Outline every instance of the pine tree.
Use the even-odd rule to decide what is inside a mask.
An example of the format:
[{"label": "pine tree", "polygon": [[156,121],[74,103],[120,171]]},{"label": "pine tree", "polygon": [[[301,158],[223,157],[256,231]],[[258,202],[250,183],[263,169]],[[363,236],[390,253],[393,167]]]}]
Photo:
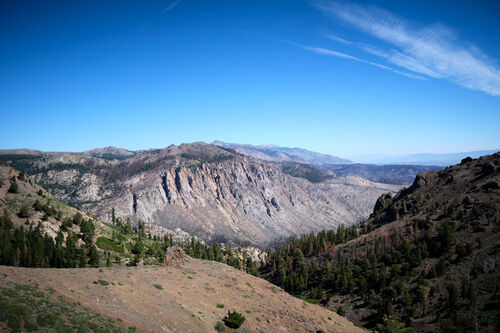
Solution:
[{"label": "pine tree", "polygon": [[136,241],[132,249],[131,250],[132,253],[140,257],[143,255],[144,251],[144,245],[142,241],[140,239]]},{"label": "pine tree", "polygon": [[9,193],[13,193],[14,194],[18,193],[19,188],[15,176],[13,176],[10,181],[10,186],[8,190]]},{"label": "pine tree", "polygon": [[77,235],[73,232],[69,231],[66,239],[65,262],[65,267],[77,267],[77,247],[76,245],[78,240]]},{"label": "pine tree", "polygon": [[439,248],[438,251],[444,252],[448,252],[452,247],[453,244],[455,240],[455,225],[453,222],[447,221],[442,224],[438,230],[437,241],[438,239],[438,244]]},{"label": "pine tree", "polygon": [[222,254],[222,250],[220,244],[217,242],[216,242],[212,245],[212,249],[214,260],[220,262],[223,260]]},{"label": "pine tree", "polygon": [[106,265],[107,267],[111,267],[112,265],[111,254],[109,252],[105,252],[106,260]]},{"label": "pine tree", "polygon": [[99,258],[99,254],[94,244],[92,244],[88,246],[89,260],[88,264],[89,263],[92,267],[99,267],[99,262],[100,262]]},{"label": "pine tree", "polygon": [[429,296],[429,292],[430,288],[426,286],[420,286],[418,290],[418,295],[419,301],[421,305],[422,316],[426,316],[427,314],[428,300]]},{"label": "pine tree", "polygon": [[88,259],[87,254],[87,250],[84,244],[82,244],[82,245],[78,252],[78,264],[80,268],[85,268],[87,265]]},{"label": "pine tree", "polygon": [[132,233],[132,229],[131,222],[129,218],[127,218],[127,224],[125,230],[125,234],[130,234]]},{"label": "pine tree", "polygon": [[449,310],[453,312],[455,312],[457,306],[458,296],[458,290],[455,284],[453,283],[452,283],[447,286],[447,296],[446,305]]},{"label": "pine tree", "polygon": [[337,229],[337,233],[336,238],[337,244],[341,244],[345,242],[346,239],[345,228],[344,224],[341,224]]}]

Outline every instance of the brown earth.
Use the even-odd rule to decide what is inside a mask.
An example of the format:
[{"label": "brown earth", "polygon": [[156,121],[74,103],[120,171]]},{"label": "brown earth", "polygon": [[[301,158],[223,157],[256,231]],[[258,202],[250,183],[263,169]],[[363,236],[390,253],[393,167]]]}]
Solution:
[{"label": "brown earth", "polygon": [[[0,266],[0,286],[11,283],[30,284],[38,284],[40,289],[53,289],[68,302],[79,302],[93,311],[108,317],[120,319],[124,327],[136,326],[139,331],[153,332],[214,332],[214,326],[226,315],[228,310],[241,312],[247,319],[242,326],[247,332],[365,332],[346,319],[326,309],[294,297],[264,280],[247,274],[220,263],[188,258],[181,267],[159,267],[161,266],[73,269],[37,269]],[[97,281],[106,281],[110,284],[105,286]]]}]

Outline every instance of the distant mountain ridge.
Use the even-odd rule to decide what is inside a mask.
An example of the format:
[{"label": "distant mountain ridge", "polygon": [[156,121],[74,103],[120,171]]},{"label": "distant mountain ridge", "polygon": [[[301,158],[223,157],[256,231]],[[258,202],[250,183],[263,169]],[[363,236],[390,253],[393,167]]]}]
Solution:
[{"label": "distant mountain ridge", "polygon": [[292,162],[316,165],[329,164],[347,164],[352,163],[352,161],[331,155],[315,152],[300,148],[281,147],[274,145],[264,145],[256,146],[248,144],[243,144],[227,143],[220,141],[214,141],[210,144],[232,149],[239,153],[263,160],[277,162]]},{"label": "distant mountain ridge", "polygon": [[[317,182],[332,177],[326,171],[343,176],[354,176],[364,178],[371,181],[397,185],[410,185],[419,172],[425,172],[438,171],[451,164],[455,164],[467,156],[474,158],[496,152],[496,150],[487,150],[458,153],[432,154],[417,154],[402,156],[370,155],[356,158],[357,161],[362,160],[368,163],[356,163],[349,160],[334,156],[315,152],[300,148],[280,147],[272,144],[255,146],[248,144],[227,143],[220,141],[215,141],[211,144],[248,156],[266,161],[284,163],[282,171],[293,176],[299,176],[313,182]],[[62,157],[66,154],[71,154],[75,160],[76,156],[93,157],[100,160],[121,161],[129,159],[149,151],[156,151],[160,149],[138,150],[134,151],[110,146],[103,148],[98,148],[81,152],[70,153],[62,152],[43,152],[38,150],[24,149],[0,149],[0,155],[30,156],[37,158],[44,156],[58,156]]]},{"label": "distant mountain ridge", "polygon": [[[314,152],[300,148],[279,147],[272,144],[255,146],[247,144],[237,144],[214,141],[213,144],[224,149],[265,161],[283,163],[282,171],[287,174],[296,177],[304,178],[312,182],[319,182],[330,178],[335,174],[343,176],[352,176],[364,178],[371,181],[397,185],[410,185],[418,172],[438,171],[444,167],[437,165],[416,165],[394,164],[386,165],[357,163],[331,155]],[[14,159],[29,155],[33,158],[46,158],[50,155],[51,159],[56,157],[74,160],[83,160],[77,156],[88,157],[93,157],[99,160],[118,161],[126,160],[145,153],[159,150],[160,149],[138,150],[134,151],[111,146],[103,148],[98,148],[81,152],[68,153],[64,152],[45,152],[28,149],[0,149],[0,156],[12,155]]]},{"label": "distant mountain ridge", "polygon": [[109,146],[110,147],[101,148],[97,148],[83,152],[84,153],[81,154],[100,158],[109,159],[119,159],[119,160],[128,158],[132,157],[136,155],[136,152],[127,150],[126,149]]},{"label": "distant mountain ridge", "polygon": [[500,151],[500,148],[495,149],[452,153],[423,153],[403,155],[386,155],[382,154],[362,155],[353,157],[354,160],[359,163],[380,164],[402,164],[425,165],[450,166],[459,163],[465,157],[477,158],[481,156],[490,155]]},{"label": "distant mountain ridge", "polygon": [[214,141],[212,144],[231,149],[239,153],[259,159],[268,161],[279,162],[284,162],[284,172],[288,173],[292,175],[301,174],[305,178],[313,182],[317,179],[325,179],[331,176],[323,172],[303,166],[293,165],[293,163],[308,164],[319,170],[329,171],[342,176],[354,176],[364,178],[371,181],[399,185],[410,185],[419,172],[439,171],[443,167],[439,165],[421,165],[401,164],[383,165],[356,163],[349,160],[327,154],[323,154],[299,148],[280,147],[272,144],[256,146],[245,144],[226,143],[221,141]]},{"label": "distant mountain ridge", "polygon": [[444,168],[441,166],[413,165],[404,165],[390,164],[386,165],[366,164],[357,163],[355,164],[332,164],[319,166],[321,169],[328,170],[336,174],[344,176],[358,176],[372,181],[391,184],[410,185],[414,180],[416,175],[420,172],[425,172],[438,171]]}]

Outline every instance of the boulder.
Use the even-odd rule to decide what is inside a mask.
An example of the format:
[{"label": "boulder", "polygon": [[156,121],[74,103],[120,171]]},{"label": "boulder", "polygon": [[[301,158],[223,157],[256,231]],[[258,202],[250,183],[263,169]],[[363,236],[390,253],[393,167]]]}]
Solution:
[{"label": "boulder", "polygon": [[176,245],[177,246],[168,247],[164,256],[164,263],[166,266],[173,267],[177,267],[177,268],[181,267],[184,262],[188,260],[189,257],[186,255],[184,251],[180,246]]},{"label": "boulder", "polygon": [[427,183],[429,178],[427,174],[420,172],[416,175],[414,182],[412,186],[412,188],[416,189],[425,186]]},{"label": "boulder", "polygon": [[495,270],[500,264],[500,254],[495,254],[497,255],[491,255],[476,263],[473,269],[473,271],[474,275],[485,274]]},{"label": "boulder", "polygon": [[385,193],[380,196],[375,203],[374,212],[379,212],[386,208],[391,202],[392,198],[392,194],[390,193]]},{"label": "boulder", "polygon": [[482,166],[481,171],[484,176],[492,174],[495,170],[495,166],[491,163],[486,163]]},{"label": "boulder", "polygon": [[486,191],[492,189],[499,189],[500,187],[496,181],[492,180],[483,185],[481,188]]},{"label": "boulder", "polygon": [[472,161],[472,158],[471,157],[467,157],[463,159],[462,159],[460,164],[464,164],[468,163]]}]

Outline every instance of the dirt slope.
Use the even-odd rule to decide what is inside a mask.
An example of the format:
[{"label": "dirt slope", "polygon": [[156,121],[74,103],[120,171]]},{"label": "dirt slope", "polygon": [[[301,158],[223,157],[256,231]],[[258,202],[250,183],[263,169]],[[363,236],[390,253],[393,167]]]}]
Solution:
[{"label": "dirt slope", "polygon": [[[154,332],[214,332],[214,325],[224,317],[228,310],[235,310],[243,314],[247,319],[241,328],[248,332],[364,332],[346,319],[324,308],[303,301],[290,295],[262,279],[254,277],[220,263],[193,259],[189,259],[181,268],[154,266],[150,267],[86,269],[32,269],[0,266],[0,285],[7,285],[12,283],[27,284],[38,284],[41,290],[53,289],[68,302],[79,302],[84,306],[107,317],[118,319],[124,327],[136,326],[139,331]],[[102,285],[98,280],[107,281],[110,285]],[[232,332],[226,327],[226,332]]]}]

